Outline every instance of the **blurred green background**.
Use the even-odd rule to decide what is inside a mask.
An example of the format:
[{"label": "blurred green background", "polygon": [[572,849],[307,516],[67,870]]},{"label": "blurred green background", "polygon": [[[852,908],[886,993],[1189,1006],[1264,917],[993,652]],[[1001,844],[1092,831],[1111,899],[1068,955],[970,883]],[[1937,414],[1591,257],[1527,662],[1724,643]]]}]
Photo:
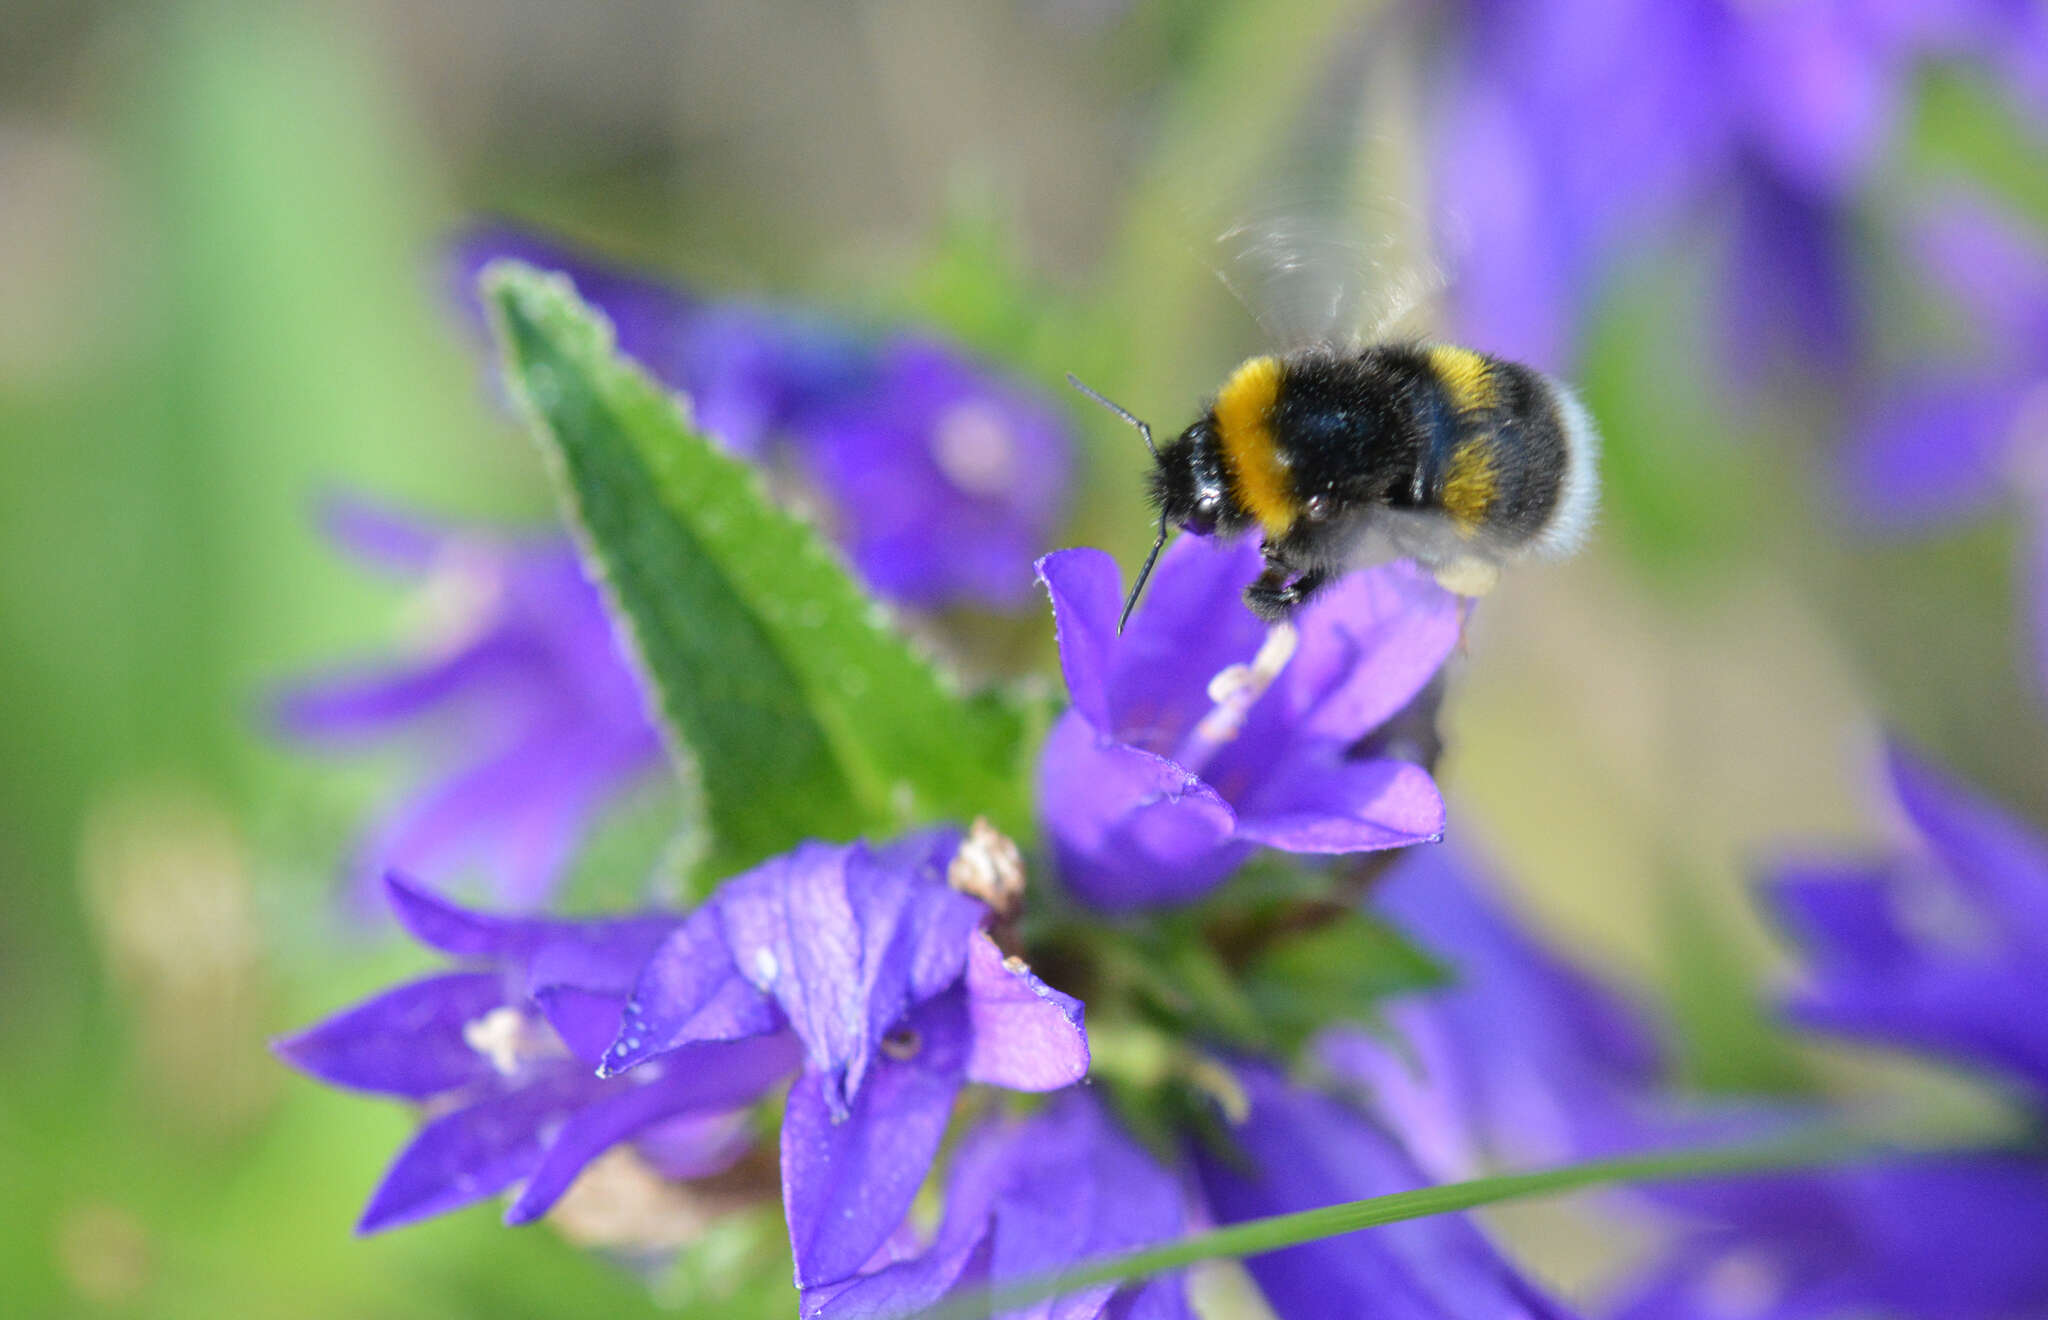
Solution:
[{"label": "blurred green background", "polygon": [[[552,510],[533,449],[500,414],[435,281],[435,244],[476,213],[515,215],[713,289],[782,295],[865,317],[938,323],[1053,389],[1070,368],[1167,426],[1261,341],[1206,268],[1194,198],[1240,196],[1316,90],[1324,56],[1360,6],[886,1],[846,5],[49,3],[7,3],[0,63],[0,764],[0,1291],[9,1314],[212,1316],[630,1315],[662,1309],[640,1280],[538,1228],[507,1232],[483,1209],[366,1242],[348,1230],[409,1117],[285,1075],[263,1044],[425,961],[346,930],[329,901],[340,857],[389,767],[315,763],[266,735],[261,699],[280,679],[389,643],[403,604],[323,547],[308,516],[321,493],[350,488],[453,513],[543,520]],[[1701,1083],[1925,1087],[1926,1080],[1786,1044],[1762,1019],[1773,945],[1743,896],[1755,863],[1789,841],[1874,842],[1885,827],[1870,771],[1877,730],[1890,725],[2037,817],[2048,812],[2041,705],[2024,678],[2007,520],[1900,546],[1856,540],[1830,520],[1825,461],[1839,400],[1796,391],[1738,405],[1716,390],[1681,264],[1647,252],[1600,302],[1583,382],[1610,439],[1610,510],[1600,542],[1572,565],[1523,573],[1483,612],[1450,704],[1453,828],[1485,842],[1547,933],[1674,1013]],[[2048,162],[1966,76],[1927,79],[1884,188],[1963,174],[2048,222]],[[1116,426],[1077,406],[1086,452],[1078,535],[1133,558],[1144,544],[1139,451]],[[1504,1221],[1538,1270],[1569,1285],[1588,1276],[1584,1244],[1552,1216]]]}]

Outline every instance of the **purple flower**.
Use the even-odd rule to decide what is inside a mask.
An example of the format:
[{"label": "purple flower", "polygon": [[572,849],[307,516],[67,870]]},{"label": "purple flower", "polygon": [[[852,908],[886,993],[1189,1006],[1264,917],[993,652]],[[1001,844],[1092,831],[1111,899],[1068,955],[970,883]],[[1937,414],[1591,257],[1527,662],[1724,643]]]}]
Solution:
[{"label": "purple flower", "polygon": [[799,1286],[824,1287],[854,1277],[892,1240],[933,1161],[959,1092],[969,1081],[1027,1091],[1054,1091],[1082,1079],[1089,1062],[1080,1006],[1001,953],[982,928],[988,909],[945,883],[959,835],[939,829],[878,848],[808,844],[725,883],[697,913],[576,922],[479,916],[393,880],[389,893],[402,922],[422,941],[476,966],[399,987],[279,1045],[288,1061],[323,1081],[417,1101],[436,1113],[393,1166],[363,1219],[365,1231],[418,1219],[523,1185],[507,1217],[520,1223],[544,1213],[594,1157],[621,1141],[644,1141],[669,1171],[696,1175],[738,1155],[731,1116],[793,1074],[782,1120],[782,1188]]},{"label": "purple flower", "polygon": [[1004,957],[984,930],[986,906],[949,888],[944,875],[960,839],[953,831],[933,831],[881,848],[809,844],[725,882],[701,910],[668,934],[641,971],[601,1066],[608,1075],[658,1064],[676,1054],[786,1025],[802,1046],[803,1070],[788,1094],[781,1141],[785,1208],[800,1287],[832,1285],[861,1271],[896,1230],[932,1163],[961,1088],[971,1081],[1025,1091],[1053,1091],[1080,1080],[1089,1066],[1080,1005]]},{"label": "purple flower", "polygon": [[1782,873],[1766,891],[1792,936],[1808,955],[1811,971],[1788,1011],[1802,1025],[1879,1044],[1936,1053],[2014,1084],[2048,1118],[2048,1019],[2029,1006],[2048,1001],[2048,840],[1896,746],[1888,763],[1892,787],[1922,845],[1919,854],[1886,867],[1808,867]]},{"label": "purple flower", "polygon": [[515,258],[568,275],[583,297],[613,320],[620,350],[669,386],[690,395],[698,422],[736,451],[796,475],[869,584],[891,600],[926,607],[966,604],[1014,608],[1026,602],[1032,586],[1028,565],[1047,545],[1065,502],[1070,444],[1063,417],[1049,401],[938,340],[906,334],[871,340],[816,318],[765,306],[698,299],[652,279],[617,271],[544,239],[505,230],[482,230],[458,243],[453,266],[460,296],[473,307],[476,275],[494,259]]},{"label": "purple flower", "polygon": [[428,634],[411,657],[305,683],[281,698],[278,714],[286,731],[323,749],[376,746],[417,730],[435,730],[439,745],[461,749],[371,831],[351,863],[352,891],[369,904],[387,867],[446,876],[481,875],[499,902],[523,910],[544,903],[598,811],[662,764],[661,742],[596,591],[586,578],[566,537],[522,537],[435,524],[350,500],[335,500],[325,511],[330,534],[360,560],[417,585],[419,604],[429,609]]},{"label": "purple flower", "polygon": [[[1781,871],[1765,892],[1809,964],[1789,1007],[1794,1022],[1861,1041],[1934,1054],[2008,1085],[2042,1122],[2048,1122],[2048,1025],[2040,1011],[2048,979],[2048,840],[1896,746],[1887,759],[1891,785],[1918,842],[1908,854],[1886,864],[1804,864]],[[1872,1313],[1945,1320],[2002,1320],[2048,1312],[2048,1257],[2041,1227],[2048,1222],[2048,1161],[2037,1152],[1938,1156],[1773,1178],[1714,1180],[1685,1188],[1678,1200],[1702,1221],[1646,1284],[1629,1317],[1845,1317]]]},{"label": "purple flower", "polygon": [[1349,756],[1352,747],[1420,693],[1457,643],[1459,612],[1452,598],[1404,563],[1353,573],[1300,614],[1298,647],[1269,685],[1211,695],[1212,685],[1255,659],[1267,632],[1238,599],[1260,566],[1257,548],[1183,537],[1163,556],[1143,602],[1122,636],[1115,631],[1122,590],[1114,561],[1093,548],[1061,551],[1040,561],[1039,572],[1052,597],[1063,672],[1073,705],[1052,729],[1039,765],[1040,811],[1065,881],[1088,903],[1115,910],[1192,900],[1215,885],[1259,844],[1302,853],[1345,853],[1436,839],[1444,826],[1442,802],[1426,770],[1403,760]]},{"label": "purple flower", "polygon": [[1453,984],[1389,1000],[1378,1012],[1400,1043],[1354,1028],[1333,1029],[1320,1040],[1320,1057],[1402,1141],[1434,1178],[1449,1181],[1479,1176],[1491,1168],[1540,1166],[1613,1154],[1651,1136],[1645,1125],[1674,1112],[1662,1093],[1667,1068],[1654,1034],[1620,997],[1543,947],[1501,908],[1494,880],[1448,844],[1406,854],[1373,891],[1373,909],[1451,963]]},{"label": "purple flower", "polygon": [[[1289,1320],[1367,1316],[1382,1320],[1457,1320],[1479,1316],[1508,1320],[1557,1320],[1569,1314],[1520,1277],[1464,1215],[1439,1215],[1401,1222],[1248,1258],[1244,1263],[1277,1314]],[[1262,1066],[1243,1066],[1238,1071],[1247,1111],[1228,1126],[1231,1150],[1196,1150],[1193,1161],[1209,1210],[1223,1224],[1423,1187],[1433,1182],[1390,1132],[1335,1098],[1296,1086]]]},{"label": "purple flower", "polygon": [[620,1142],[643,1142],[663,1166],[704,1174],[725,1167],[745,1150],[735,1115],[788,1074],[797,1059],[796,1043],[787,1031],[691,1048],[628,1080],[600,1081],[592,1070],[640,964],[677,922],[659,914],[585,922],[493,917],[454,907],[394,875],[386,884],[393,912],[416,939],[461,961],[464,968],[405,983],[276,1045],[284,1060],[322,1082],[416,1102],[433,1115],[394,1161],[363,1213],[358,1231],[375,1233],[519,1188],[505,1216],[508,1223],[525,1223],[546,1213],[592,1159]]},{"label": "purple flower", "polygon": [[[943,1218],[928,1242],[886,1256],[858,1277],[806,1291],[801,1311],[806,1320],[866,1320],[911,1315],[951,1294],[1036,1278],[1088,1259],[1112,1255],[1175,1238],[1184,1227],[1180,1184],[1124,1135],[1096,1099],[1078,1091],[1063,1096],[1032,1120],[988,1123],[969,1136],[953,1160]],[[1123,1286],[1105,1284],[1004,1314],[1031,1320],[1086,1320],[1105,1315],[1162,1320],[1193,1320],[1180,1279],[1169,1276]]]},{"label": "purple flower", "polygon": [[1703,1180],[1683,1188],[1683,1202],[1697,1217],[1696,1228],[1610,1313],[1614,1320],[1857,1320],[1870,1315],[1896,1320],[2026,1320],[2048,1307],[2048,1253],[2042,1252],[2042,1225],[2048,1222],[2048,1162],[1989,1155],[1935,1157],[1772,1177]]}]

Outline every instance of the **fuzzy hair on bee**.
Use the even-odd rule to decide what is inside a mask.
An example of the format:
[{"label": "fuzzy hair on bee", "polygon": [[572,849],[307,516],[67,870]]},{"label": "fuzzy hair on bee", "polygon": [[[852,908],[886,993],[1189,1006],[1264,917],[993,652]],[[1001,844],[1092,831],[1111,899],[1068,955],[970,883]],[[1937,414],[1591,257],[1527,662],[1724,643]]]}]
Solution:
[{"label": "fuzzy hair on bee", "polygon": [[1164,448],[1154,448],[1148,426],[1076,380],[1075,386],[1140,429],[1155,460],[1151,495],[1159,516],[1158,536],[1124,608],[1126,621],[1172,526],[1203,536],[1261,535],[1265,569],[1245,593],[1248,606],[1267,622],[1282,622],[1345,572],[1369,564],[1410,557],[1456,594],[1475,598],[1493,588],[1503,564],[1525,557],[1564,557],[1579,548],[1590,528],[1598,501],[1598,437],[1591,418],[1567,386],[1532,368],[1463,347],[1438,343],[1380,343],[1348,349],[1325,345],[1247,359],[1233,371],[1197,419]]}]

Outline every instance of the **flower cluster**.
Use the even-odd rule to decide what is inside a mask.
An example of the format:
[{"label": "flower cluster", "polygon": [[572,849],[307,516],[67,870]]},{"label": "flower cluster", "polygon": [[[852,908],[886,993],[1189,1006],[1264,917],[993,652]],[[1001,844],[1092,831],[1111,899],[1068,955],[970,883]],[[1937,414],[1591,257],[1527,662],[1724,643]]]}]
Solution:
[{"label": "flower cluster", "polygon": [[410,982],[279,1044],[283,1057],[327,1082],[419,1102],[437,1113],[393,1164],[361,1220],[365,1232],[393,1226],[518,1188],[505,1219],[519,1224],[543,1215],[596,1156],[626,1141],[671,1177],[699,1176],[725,1168],[746,1149],[745,1109],[791,1077],[782,1115],[782,1188],[800,1287],[846,1286],[893,1236],[936,1154],[959,1091],[968,1081],[1026,1091],[1056,1090],[1082,1078],[1089,1064],[1080,1006],[1001,953],[983,929],[989,909],[948,886],[945,873],[960,844],[953,831],[932,831],[885,847],[806,845],[729,881],[695,912],[585,921],[489,916],[455,907],[394,876],[388,886],[394,913],[419,941],[465,963],[464,969]]},{"label": "flower cluster", "polygon": [[[420,1104],[431,1117],[394,1163],[362,1219],[366,1232],[506,1194],[509,1223],[543,1216],[598,1155],[622,1150],[668,1178],[706,1178],[744,1158],[756,1128],[749,1115],[781,1089],[780,1188],[803,1315],[825,1319],[904,1314],[962,1291],[1035,1278],[1079,1261],[1173,1238],[1195,1222],[1227,1223],[1353,1197],[1408,1190],[1439,1176],[1427,1128],[1334,1066],[1323,1083],[1289,1076],[1284,1061],[1216,1052],[1192,1098],[1212,1115],[1159,1149],[1140,1145],[1099,1091],[1072,1089],[1091,1064],[1081,1003],[1038,979],[996,936],[1021,929],[976,896],[987,840],[939,828],[882,845],[807,843],[725,882],[696,910],[590,921],[479,915],[393,876],[386,890],[403,926],[463,966],[400,987],[279,1044],[283,1057],[319,1079]],[[1037,775],[1054,873],[1076,901],[1109,912],[1192,902],[1217,888],[1258,845],[1314,855],[1394,847],[1440,835],[1444,809],[1425,768],[1392,755],[1382,727],[1429,688],[1460,634],[1457,605],[1405,565],[1363,572],[1301,613],[1286,656],[1234,603],[1258,567],[1255,553],[1188,540],[1162,560],[1145,606],[1119,637],[1117,571],[1099,551],[1065,551],[1041,561],[1073,707],[1046,741]],[[1352,1315],[1370,1301],[1407,1317],[1561,1315],[1462,1218],[1447,1217],[1255,1258],[1249,1269],[1273,1305],[1289,1318]],[[1061,1299],[1059,1315],[1192,1316],[1182,1281],[1171,1275],[1127,1286],[1099,1285]],[[940,1220],[921,1232],[908,1211],[956,1125]],[[1061,1092],[1028,1117],[965,1093]],[[1064,967],[1087,967],[1086,943],[1044,950]]]}]

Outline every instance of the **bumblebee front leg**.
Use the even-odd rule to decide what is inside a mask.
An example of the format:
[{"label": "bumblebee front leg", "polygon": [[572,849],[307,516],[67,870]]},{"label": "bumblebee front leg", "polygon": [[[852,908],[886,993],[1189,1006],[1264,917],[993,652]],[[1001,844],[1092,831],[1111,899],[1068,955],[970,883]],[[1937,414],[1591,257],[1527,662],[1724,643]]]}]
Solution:
[{"label": "bumblebee front leg", "polygon": [[1268,623],[1283,622],[1329,583],[1331,575],[1327,569],[1314,568],[1295,574],[1291,566],[1269,554],[1264,571],[1246,590],[1245,601],[1256,616]]}]

